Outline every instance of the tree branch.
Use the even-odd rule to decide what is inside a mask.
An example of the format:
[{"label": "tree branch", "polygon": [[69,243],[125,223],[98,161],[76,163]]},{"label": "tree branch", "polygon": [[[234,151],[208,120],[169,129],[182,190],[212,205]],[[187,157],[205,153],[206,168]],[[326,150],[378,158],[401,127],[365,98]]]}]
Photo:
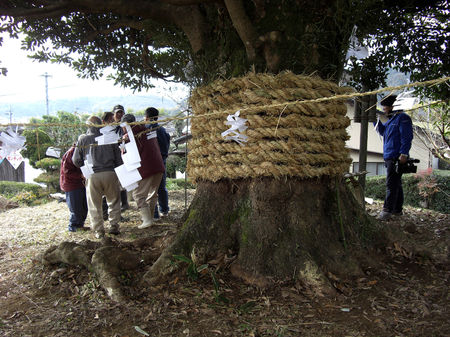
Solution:
[{"label": "tree branch", "polygon": [[181,6],[185,6],[196,5],[204,3],[220,3],[223,1],[219,0],[161,0],[161,2],[166,3],[172,5]]},{"label": "tree branch", "polygon": [[1,6],[0,9],[0,15],[9,16],[17,18],[41,19],[46,18],[51,18],[60,17],[73,11],[70,7],[68,2],[61,2],[56,5],[50,5],[43,7],[38,7],[28,8],[18,7],[10,8]]},{"label": "tree branch", "polygon": [[194,53],[197,53],[205,47],[206,40],[205,33],[207,30],[207,25],[202,14],[197,6],[190,6],[186,7],[176,7],[172,14],[172,19],[177,26],[185,33],[188,39]]},{"label": "tree branch", "polygon": [[144,68],[147,72],[151,74],[152,77],[163,79],[165,79],[170,76],[169,75],[165,75],[155,70],[155,69],[151,64],[151,60],[148,53],[148,49],[149,47],[146,41],[145,40],[142,50],[143,50],[142,57]]},{"label": "tree branch", "polygon": [[88,24],[95,30],[93,31],[87,35],[85,41],[87,42],[91,42],[95,40],[95,38],[99,35],[104,35],[104,36],[108,35],[114,31],[118,29],[127,27],[132,28],[137,30],[141,30],[145,27],[142,21],[124,20],[120,20],[109,26],[110,27],[106,29],[98,30],[87,18]]},{"label": "tree branch", "polygon": [[256,55],[256,50],[255,45],[257,40],[257,36],[256,32],[249,19],[245,12],[243,4],[241,0],[224,0],[226,6],[231,19],[235,28],[244,44],[249,61],[251,62],[255,61]]},{"label": "tree branch", "polygon": [[36,0],[32,2],[35,5],[39,5],[39,7],[24,8],[25,7],[11,7],[9,1],[0,1],[0,15],[10,16],[21,19],[33,19],[56,18],[73,13],[78,12],[90,14],[112,13],[119,16],[135,17],[136,20],[121,21],[102,32],[97,30],[89,36],[87,40],[91,40],[101,33],[108,34],[114,30],[126,26],[138,29],[142,29],[141,19],[150,19],[161,24],[170,24],[175,25],[181,29],[187,36],[193,50],[195,54],[205,46],[205,38],[206,24],[197,4],[218,2],[215,0],[165,0],[155,1],[135,0],[131,1],[121,0],[112,2],[108,1],[78,0],[62,0],[55,4],[46,0]]}]

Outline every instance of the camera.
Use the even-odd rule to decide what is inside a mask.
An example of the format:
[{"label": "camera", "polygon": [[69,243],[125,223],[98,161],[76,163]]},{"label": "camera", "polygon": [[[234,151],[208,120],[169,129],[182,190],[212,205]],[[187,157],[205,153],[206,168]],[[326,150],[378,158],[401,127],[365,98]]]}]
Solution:
[{"label": "camera", "polygon": [[417,171],[417,166],[413,164],[418,163],[421,161],[418,159],[408,158],[406,163],[401,165],[399,161],[396,162],[396,166],[395,169],[398,174],[409,173],[416,173]]}]

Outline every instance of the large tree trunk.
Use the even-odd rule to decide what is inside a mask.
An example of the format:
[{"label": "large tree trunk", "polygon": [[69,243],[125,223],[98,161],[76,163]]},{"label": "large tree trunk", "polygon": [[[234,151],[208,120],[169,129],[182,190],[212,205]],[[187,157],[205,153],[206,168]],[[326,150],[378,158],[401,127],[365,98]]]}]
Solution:
[{"label": "large tree trunk", "polygon": [[330,291],[331,287],[325,275],[345,275],[346,277],[359,275],[367,262],[361,259],[361,239],[371,240],[376,232],[375,224],[368,219],[363,210],[340,179],[311,179],[303,180],[294,178],[283,180],[268,178],[225,181],[207,182],[200,183],[181,230],[174,242],[161,256],[147,273],[145,279],[151,283],[161,282],[161,277],[173,271],[173,255],[193,256],[197,265],[210,262],[223,265],[230,261],[232,273],[250,283],[262,287],[270,286],[271,280],[293,280],[318,292]]},{"label": "large tree trunk", "polygon": [[[295,76],[291,72],[277,75],[251,74],[244,78],[216,82],[195,92],[192,97],[194,116],[192,123],[193,139],[189,156],[189,173],[198,183],[197,192],[179,235],[145,275],[146,282],[157,282],[173,270],[173,255],[193,256],[196,264],[223,259],[229,262],[235,257],[230,270],[248,282],[264,287],[269,284],[271,279],[284,280],[289,279],[298,281],[319,291],[330,290],[326,275],[340,274],[357,275],[362,271],[356,254],[361,246],[361,239],[376,233],[375,227],[343,182],[343,173],[349,169],[349,159],[345,147],[347,119],[345,105],[339,100],[324,101],[320,99],[341,94],[343,90],[331,83],[309,77]],[[221,138],[221,133],[230,127],[224,124],[227,115],[238,111],[247,121],[248,128],[244,133],[249,137],[247,142],[241,144]]]}]

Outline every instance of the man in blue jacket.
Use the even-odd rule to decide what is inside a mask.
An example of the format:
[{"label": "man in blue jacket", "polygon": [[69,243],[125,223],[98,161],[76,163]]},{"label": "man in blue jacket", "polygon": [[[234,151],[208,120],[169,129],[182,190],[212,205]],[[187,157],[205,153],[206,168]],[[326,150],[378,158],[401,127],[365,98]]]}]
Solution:
[{"label": "man in blue jacket", "polygon": [[[151,122],[147,127],[157,132],[157,139],[164,165],[166,168],[166,160],[168,156],[170,141],[170,136],[164,128],[157,123],[159,112],[155,107],[148,107],[145,112],[145,120]],[[169,212],[168,197],[168,192],[166,186],[166,172],[165,170],[158,190],[158,198],[159,210],[162,216],[167,216]],[[160,216],[158,210],[158,206],[156,205],[154,213],[154,218],[158,220]]]},{"label": "man in blue jacket", "polygon": [[401,179],[402,173],[397,170],[398,164],[402,165],[406,163],[408,159],[413,137],[413,131],[411,118],[401,110],[394,110],[393,106],[397,96],[391,95],[384,98],[381,102],[384,114],[390,119],[385,123],[378,121],[376,125],[377,132],[383,137],[383,156],[387,170],[386,183],[386,194],[383,209],[376,219],[382,220],[386,220],[392,217],[392,215],[402,215],[403,202],[404,198]]}]

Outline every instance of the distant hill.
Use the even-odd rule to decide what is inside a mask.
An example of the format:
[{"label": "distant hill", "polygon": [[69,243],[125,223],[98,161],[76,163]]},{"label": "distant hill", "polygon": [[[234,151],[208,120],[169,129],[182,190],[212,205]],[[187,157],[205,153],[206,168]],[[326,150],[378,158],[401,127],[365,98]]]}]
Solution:
[{"label": "distant hill", "polygon": [[[170,99],[164,98],[160,96],[146,95],[129,95],[127,96],[95,97],[81,97],[73,99],[62,99],[49,101],[49,109],[50,115],[54,114],[58,111],[75,112],[82,114],[90,114],[99,112],[110,111],[115,105],[120,104],[124,106],[127,111],[140,111],[152,106],[158,108],[163,108],[169,110],[177,108],[177,103]],[[1,100],[0,103],[0,122],[5,123],[9,122],[9,116],[8,112],[12,111],[12,120],[18,122],[22,122],[31,117],[41,117],[46,114],[46,101],[41,101],[25,102],[25,103],[10,101],[10,102]]]}]

